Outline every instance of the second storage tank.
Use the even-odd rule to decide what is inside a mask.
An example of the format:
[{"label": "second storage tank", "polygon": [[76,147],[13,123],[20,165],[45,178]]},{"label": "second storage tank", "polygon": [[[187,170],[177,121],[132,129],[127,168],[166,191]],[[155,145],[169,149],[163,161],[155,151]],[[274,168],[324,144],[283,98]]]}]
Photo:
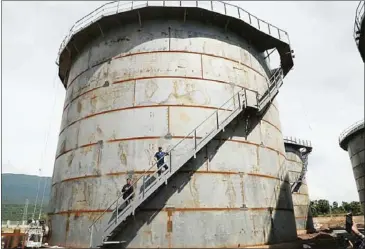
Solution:
[{"label": "second storage tank", "polygon": [[312,232],[314,228],[312,216],[310,208],[310,197],[309,199],[307,180],[306,182],[305,174],[307,170],[308,162],[308,155],[312,150],[312,146],[310,141],[286,137],[284,140],[287,162],[287,168],[292,189],[292,194],[296,224],[297,234],[304,234],[308,232]]}]

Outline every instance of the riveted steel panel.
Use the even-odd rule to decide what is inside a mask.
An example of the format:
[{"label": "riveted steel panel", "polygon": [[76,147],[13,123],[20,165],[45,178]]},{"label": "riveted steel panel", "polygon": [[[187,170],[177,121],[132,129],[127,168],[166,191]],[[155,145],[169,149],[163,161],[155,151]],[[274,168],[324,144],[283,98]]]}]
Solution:
[{"label": "riveted steel panel", "polygon": [[260,170],[260,167],[258,167],[257,158],[257,145],[236,142],[215,140],[208,144],[208,156],[209,158],[208,169],[212,171],[243,172],[255,172],[256,169]]},{"label": "riveted steel panel", "polygon": [[133,78],[137,78],[163,76],[197,77],[201,77],[201,66],[200,55],[183,53],[175,53],[172,55],[168,53],[150,53],[148,54],[137,54],[112,60],[109,73],[111,74],[114,81],[119,81],[128,80]]},{"label": "riveted steel panel", "polygon": [[101,173],[100,161],[102,154],[102,149],[99,144],[96,145],[77,149],[69,152],[61,156],[56,160],[55,165],[55,170],[53,179],[54,183],[56,183],[66,179],[73,178],[81,176],[94,175],[100,175]]},{"label": "riveted steel panel", "polygon": [[[256,97],[255,91],[262,93],[267,89],[268,67],[257,52],[238,36],[211,26],[191,22],[147,20],[142,19],[142,28],[137,18],[130,24],[121,24],[120,28],[110,31],[90,42],[89,47],[80,53],[71,66],[54,171],[51,204],[51,222],[54,228],[51,243],[67,246],[85,247],[89,245],[88,227],[115,199],[128,178],[136,179],[152,166],[158,145],[167,151],[171,148],[207,117],[214,114],[217,108],[234,96],[218,113],[221,120],[231,114],[233,109],[238,107],[238,98],[233,94],[243,87],[248,88],[249,105],[255,105]],[[125,246],[142,248],[155,247],[236,247],[276,243],[296,239],[295,222],[278,111],[272,105],[261,121],[254,117],[241,116],[233,121],[217,136],[171,178],[166,186],[161,187],[151,200],[143,205],[133,218],[129,219],[119,238],[127,241]],[[210,119],[176,147],[166,159],[167,166],[176,167],[185,155],[195,147],[195,134],[198,144],[208,131],[216,128],[216,117],[212,115]],[[97,224],[98,236],[111,216],[109,211]],[[140,183],[134,186],[137,192],[142,188]]]},{"label": "riveted steel panel", "polygon": [[130,81],[122,84],[118,84],[106,87],[101,88],[89,93],[83,95],[78,98],[70,104],[67,110],[67,123],[63,125],[62,129],[69,124],[93,114],[97,114],[103,112],[116,110],[118,109],[132,107],[134,98],[135,85],[134,81]]},{"label": "riveted steel panel", "polygon": [[294,175],[289,177],[295,177],[299,175],[302,169],[302,163],[290,161],[288,158],[287,165],[287,170]]},{"label": "riveted steel panel", "polygon": [[364,163],[365,161],[365,151],[364,151],[353,155],[351,158],[351,163],[353,167],[353,168],[359,165]]},{"label": "riveted steel panel", "polygon": [[[186,183],[185,187],[170,197],[165,205],[180,209],[181,208],[186,208],[190,209],[199,208],[205,208],[209,207],[217,209],[222,208],[241,208],[243,203],[242,197],[243,195],[241,187],[243,183],[245,189],[245,180],[241,178],[239,174],[226,174],[222,173],[218,174],[214,172],[211,173],[207,172],[198,172],[192,176],[190,173],[179,173],[178,179],[180,183]],[[162,190],[160,195],[158,195],[146,205],[146,208],[153,208],[160,205],[160,203],[164,203],[167,191]],[[210,192],[215,194],[214,195],[206,194]],[[177,183],[174,187],[178,187]]]},{"label": "riveted steel panel", "polygon": [[68,127],[61,134],[60,132],[58,143],[56,154],[56,158],[62,154],[70,150],[78,147],[78,135],[80,128],[80,122],[75,123],[75,124]]},{"label": "riveted steel panel", "polygon": [[[136,95],[135,97],[136,105],[151,105],[155,104],[176,105],[191,105],[211,107],[219,108],[223,105],[225,101],[232,97],[236,93],[240,90],[240,88],[227,84],[223,84],[205,80],[179,79],[173,79],[153,78],[155,79],[137,80],[136,87]],[[222,98],[212,98],[212,96],[218,96],[219,94]]]},{"label": "riveted steel panel", "polygon": [[285,153],[285,150],[284,145],[282,142],[281,132],[274,127],[270,124],[264,121],[261,121],[261,125],[262,141],[264,145],[273,148],[277,148],[281,153]]},{"label": "riveted steel panel", "polygon": [[[169,38],[168,23],[160,26],[161,22],[157,27],[153,22],[149,22],[141,28],[138,24],[128,24],[124,26],[107,33],[105,37],[99,41],[95,41],[95,45],[91,49],[90,61],[97,62],[105,60],[118,55],[123,55],[127,53],[134,53],[154,51],[164,51],[169,49]],[[132,29],[135,32],[131,32]]]},{"label": "riveted steel panel", "polygon": [[69,104],[73,100],[78,97],[97,88],[104,86],[107,81],[110,85],[112,82],[111,76],[109,73],[109,63],[104,63],[102,64],[97,64],[97,65],[79,73],[74,80],[70,79],[67,91],[68,94],[65,101],[65,106]]},{"label": "riveted steel panel", "polygon": [[281,124],[279,114],[277,109],[271,104],[266,113],[264,114],[263,119],[265,120],[269,120],[271,124],[275,126],[277,129],[281,131]]},{"label": "riveted steel panel", "polygon": [[261,95],[267,88],[267,82],[265,78],[250,68],[236,62],[229,61],[221,58],[212,57],[212,56],[203,55],[202,58],[203,72],[203,76],[205,79],[216,80],[227,82],[242,86],[255,91],[259,92]]},{"label": "riveted steel panel", "polygon": [[283,169],[287,166],[283,163],[279,163],[279,155],[277,151],[269,150],[266,148],[258,145],[257,150],[257,159],[259,167],[254,169],[252,172],[253,173],[268,175],[276,177],[281,177],[277,174]]},{"label": "riveted steel panel", "polygon": [[167,119],[166,115],[167,111],[167,107],[161,107],[159,108],[144,108],[120,111],[97,116],[84,120],[80,122],[80,130],[78,138],[80,144],[96,143],[101,140],[136,137],[143,136],[164,136],[167,132]]},{"label": "riveted steel panel", "polygon": [[359,135],[354,136],[354,138],[349,141],[348,148],[348,152],[350,156],[351,158],[351,156],[360,152],[365,153],[364,150],[364,143],[365,131],[358,134]]},{"label": "riveted steel panel", "polygon": [[196,52],[201,53],[209,53],[217,56],[229,58],[237,61],[241,61],[241,56],[240,51],[246,52],[246,59],[244,64],[251,66],[251,62],[249,58],[249,53],[240,46],[243,43],[237,39],[230,37],[232,39],[227,39],[223,32],[218,34],[215,27],[204,27],[204,30],[196,27],[202,24],[196,23],[188,23],[171,29],[171,43],[170,48],[173,50],[179,50]]},{"label": "riveted steel panel", "polygon": [[[244,178],[246,188],[244,188],[245,204],[249,207],[274,207],[279,208],[292,209],[292,203],[287,199],[290,199],[289,183],[283,182],[277,179],[267,178],[259,176],[250,176],[250,175]],[[260,196],[260,198],[256,197]]]}]

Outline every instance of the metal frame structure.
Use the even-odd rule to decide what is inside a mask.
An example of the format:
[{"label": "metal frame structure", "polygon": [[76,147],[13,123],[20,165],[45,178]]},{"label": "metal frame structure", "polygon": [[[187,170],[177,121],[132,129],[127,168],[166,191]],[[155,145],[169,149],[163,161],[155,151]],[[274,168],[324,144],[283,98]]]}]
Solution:
[{"label": "metal frame structure", "polygon": [[340,134],[339,139],[339,144],[342,149],[347,150],[347,147],[346,142],[348,137],[352,135],[358,131],[362,129],[364,129],[365,125],[364,124],[364,119],[362,119],[353,124],[347,128]]},{"label": "metal frame structure", "polygon": [[[178,142],[168,151],[169,157],[169,168],[158,177],[157,161],[130,185],[135,186],[142,186],[138,193],[134,188],[132,195],[123,200],[119,199],[123,196],[118,196],[116,200],[96,218],[89,228],[90,234],[90,248],[101,246],[102,244],[121,243],[120,241],[110,241],[120,230],[121,225],[130,215],[134,215],[137,208],[165,183],[167,185],[167,180],[189,160],[193,157],[195,158],[197,153],[220,132],[235,118],[239,115],[248,110],[254,110],[255,114],[260,116],[267,106],[271,103],[278,93],[283,81],[283,73],[281,69],[277,69],[270,79],[270,84],[266,92],[260,96],[257,93],[242,89],[235,94],[201,123],[182,139]],[[115,215],[102,231],[98,231],[96,225],[109,210],[112,210]],[[193,143],[186,149],[187,146],[185,142],[187,137],[193,137]],[[136,196],[129,204],[125,201],[135,194]],[[176,162],[173,159],[175,154],[178,154]],[[121,206],[124,206],[121,213],[118,212]],[[256,94],[254,100],[250,93]]]},{"label": "metal frame structure", "polygon": [[[101,19],[101,18],[132,10],[147,7],[191,7],[196,7],[237,18],[249,24],[253,27],[271,36],[288,44],[291,44],[287,32],[251,14],[245,10],[237,6],[220,1],[138,1],[137,5],[136,2],[115,1],[104,4],[79,20],[70,28],[69,32],[65,37],[60,46],[56,62],[57,66],[59,63],[59,59],[60,55],[65,48],[67,49],[67,45],[71,39],[75,34]],[[225,10],[222,13],[221,9]]]},{"label": "metal frame structure", "polygon": [[[272,68],[282,67],[284,76],[292,69],[293,65],[294,51],[291,50],[289,37],[287,32],[253,15],[239,7],[220,1],[147,1],[129,2],[115,1],[103,5],[79,20],[74,24],[60,46],[56,62],[59,67],[59,76],[66,89],[69,73],[69,69],[73,61],[87,45],[90,40],[103,36],[115,27],[123,23],[127,23],[134,19],[138,21],[141,27],[145,16],[148,18],[176,18],[181,16],[184,21],[188,18],[190,20],[200,20],[203,16],[214,21],[214,25],[220,26],[226,30],[228,29],[238,34],[249,41],[258,52],[265,54],[266,61],[271,64],[270,56],[276,51],[280,57],[280,65],[272,65]],[[108,61],[113,58],[105,58],[101,63]],[[154,9],[152,12],[150,8]]]},{"label": "metal frame structure", "polygon": [[303,162],[303,166],[301,171],[298,177],[293,183],[291,187],[292,194],[293,193],[298,192],[302,183],[305,178],[305,175],[307,171],[308,163],[308,156],[312,151],[312,145],[311,141],[307,140],[303,140],[291,137],[284,137],[284,143],[292,145],[295,147],[304,149],[304,151],[300,151],[301,155],[300,156]]},{"label": "metal frame structure", "polygon": [[365,61],[365,41],[363,41],[365,38],[365,26],[364,22],[365,12],[365,1],[360,1],[356,9],[355,19],[354,24],[354,38],[358,49],[362,57],[363,61]]},{"label": "metal frame structure", "polygon": [[356,12],[354,26],[354,38],[356,42],[357,46],[359,46],[359,38],[361,30],[362,23],[364,19],[365,13],[365,1],[360,1],[356,9]]},{"label": "metal frame structure", "polygon": [[305,147],[312,147],[311,141],[307,140],[304,140],[298,139],[294,137],[284,137],[284,143],[288,143],[292,144],[301,145]]}]

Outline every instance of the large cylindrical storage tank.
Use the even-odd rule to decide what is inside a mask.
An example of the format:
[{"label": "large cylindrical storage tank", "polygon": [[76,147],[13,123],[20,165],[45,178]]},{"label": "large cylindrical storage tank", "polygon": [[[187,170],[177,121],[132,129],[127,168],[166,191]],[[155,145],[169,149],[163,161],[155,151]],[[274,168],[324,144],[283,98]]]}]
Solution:
[{"label": "large cylindrical storage tank", "polygon": [[362,209],[365,210],[365,146],[364,141],[365,137],[364,120],[355,123],[344,131],[339,138],[339,143],[341,148],[348,152],[350,159],[357,188]]},{"label": "large cylindrical storage tank", "polygon": [[[293,204],[296,223],[297,234],[305,234],[314,230],[313,218],[311,213],[310,206],[310,201],[307,182],[305,176],[299,187],[295,189],[292,193]],[[285,138],[284,141],[286,153],[288,175],[291,186],[297,181],[300,176],[303,169],[305,160],[302,153],[301,149],[303,148],[312,149],[310,142],[302,140],[290,138]],[[307,154],[311,152],[306,151]]]},{"label": "large cylindrical storage tank", "polygon": [[[238,89],[245,88],[262,94],[267,89],[268,67],[261,53],[238,34],[223,26],[213,25],[222,15],[214,13],[196,8],[146,7],[110,16],[105,19],[108,25],[95,23],[79,32],[84,41],[77,44],[75,36],[68,42],[60,68],[64,67],[66,74],[64,83],[67,91],[53,177],[51,204],[51,219],[52,235],[50,244],[71,247],[89,247],[88,228],[116,197],[130,174],[134,180],[151,166],[159,145],[166,150],[176,143],[235,93]],[[217,137],[198,153],[196,158],[180,169],[156,195],[136,212],[133,221],[127,224],[117,239],[125,242],[122,247],[155,248],[214,248],[269,244],[293,240],[296,236],[295,223],[289,180],[286,174],[285,152],[277,104],[275,100],[263,117],[246,120],[235,120]],[[197,12],[201,20],[192,19]],[[102,216],[104,220],[110,219],[110,214]],[[233,18],[228,26],[237,24]],[[173,13],[168,19],[162,13],[166,15]]]}]

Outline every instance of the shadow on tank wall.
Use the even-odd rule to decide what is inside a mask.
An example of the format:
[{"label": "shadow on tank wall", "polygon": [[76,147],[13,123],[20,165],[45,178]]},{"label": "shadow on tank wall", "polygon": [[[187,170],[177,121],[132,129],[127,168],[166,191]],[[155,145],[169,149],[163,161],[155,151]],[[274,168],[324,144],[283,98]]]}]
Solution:
[{"label": "shadow on tank wall", "polygon": [[[213,141],[220,141],[216,145],[215,150],[212,150],[212,142],[208,143],[197,155],[196,159],[192,159],[185,165],[169,180],[167,185],[163,185],[143,204],[136,210],[135,216],[128,217],[122,228],[122,232],[110,240],[125,241],[125,243],[114,245],[104,245],[104,248],[124,248],[128,247],[135,237],[142,232],[141,229],[145,224],[150,224],[155,219],[157,215],[163,208],[168,209],[165,205],[169,199],[176,193],[189,186],[191,179],[194,174],[207,160],[209,161],[214,158],[218,150],[226,141],[234,136],[246,137],[257,126],[260,121],[259,117],[255,117],[250,118],[247,135],[242,131],[245,129],[236,129],[240,126],[246,125],[246,115],[242,115],[237,119],[233,120],[231,124],[226,128],[225,132],[220,132]],[[266,238],[266,244],[274,244],[280,242],[286,242],[283,237],[288,238],[288,233],[292,234],[291,239],[287,241],[292,241],[296,239],[296,232],[294,212],[282,211],[275,211],[284,208],[293,210],[293,204],[288,174],[286,172],[286,168],[282,166],[281,175],[285,174],[283,180],[278,188],[279,192],[272,196],[272,200],[278,199],[276,207],[268,209],[268,218],[266,222],[269,234],[262,235]],[[241,246],[245,246],[244,241],[237,241],[237,247]],[[242,224],[242,230],[245,230],[245,224]],[[212,152],[206,157],[207,151]],[[210,151],[206,148],[210,145]]]}]

